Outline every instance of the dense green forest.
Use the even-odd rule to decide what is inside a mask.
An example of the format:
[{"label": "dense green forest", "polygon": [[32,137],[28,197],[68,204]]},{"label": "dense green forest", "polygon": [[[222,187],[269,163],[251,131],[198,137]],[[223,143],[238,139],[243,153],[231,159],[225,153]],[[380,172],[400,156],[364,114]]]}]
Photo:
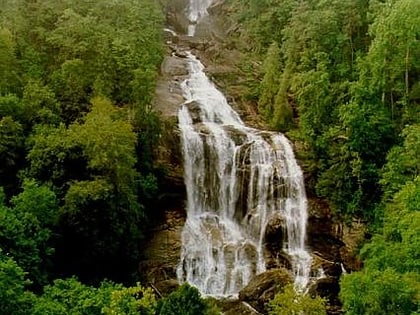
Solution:
[{"label": "dense green forest", "polygon": [[232,21],[243,26],[240,34],[234,34],[237,46],[246,51],[249,59],[261,61],[261,68],[247,74],[260,79],[247,87],[247,99],[255,103],[266,122],[272,129],[286,132],[298,145],[300,158],[307,174],[307,186],[310,194],[326,199],[337,217],[349,223],[355,218],[364,220],[370,228],[370,239],[362,248],[360,254],[364,261],[363,270],[344,276],[341,282],[341,298],[346,314],[418,314],[420,294],[420,84],[420,1],[416,0],[230,0]]},{"label": "dense green forest", "polygon": [[[162,32],[164,17],[160,2],[152,0],[61,0],[47,1],[25,0],[0,0],[0,315],[18,314],[216,314],[214,307],[202,299],[196,289],[185,285],[159,302],[151,290],[136,283],[141,277],[136,273],[144,231],[148,227],[163,170],[154,168],[153,157],[161,129],[159,118],[151,106],[159,67],[164,54]],[[261,62],[261,68],[243,71],[250,76],[244,97],[253,102],[271,129],[285,132],[295,143],[307,177],[307,189],[311,195],[326,199],[337,217],[349,224],[355,218],[365,221],[369,228],[369,238],[359,252],[364,264],[363,270],[342,276],[340,296],[345,314],[419,314],[420,291],[420,0],[228,0],[231,22],[241,26],[231,39],[251,60]],[[324,314],[322,301],[296,297],[289,288],[270,303],[271,314],[289,314],[303,310],[294,302],[300,300],[307,313]]]},{"label": "dense green forest", "polygon": [[[162,35],[164,16],[160,4],[152,0],[91,1],[67,0],[48,1],[2,0],[0,6],[0,314],[154,314],[158,306],[153,291],[135,284],[143,231],[148,221],[150,205],[156,195],[159,172],[153,168],[152,151],[158,138],[160,125],[158,116],[150,107],[154,92],[157,70],[163,58]],[[121,282],[132,286],[126,287],[110,281]]]}]

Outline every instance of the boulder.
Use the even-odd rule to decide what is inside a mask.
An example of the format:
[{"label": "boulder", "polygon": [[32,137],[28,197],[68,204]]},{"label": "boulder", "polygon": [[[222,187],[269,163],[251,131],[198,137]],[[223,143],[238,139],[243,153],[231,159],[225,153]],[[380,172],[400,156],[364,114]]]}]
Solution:
[{"label": "boulder", "polygon": [[320,275],[320,270],[322,270],[323,275],[329,277],[334,277],[339,278],[343,272],[341,263],[340,262],[330,261],[324,259],[315,253],[312,253],[312,265],[311,274],[314,278]]},{"label": "boulder", "polygon": [[339,283],[339,279],[334,277],[328,277],[319,279],[313,284],[309,287],[308,293],[313,296],[319,296],[323,298],[327,299],[328,303],[334,305],[339,304],[338,296],[340,289]]},{"label": "boulder", "polygon": [[239,298],[240,300],[248,303],[259,312],[264,312],[266,305],[269,301],[273,299],[276,294],[282,291],[282,290],[287,284],[292,283],[292,276],[289,271],[283,268],[273,269],[260,274],[254,277],[246,287],[242,289],[239,293]]},{"label": "boulder", "polygon": [[277,212],[268,221],[265,233],[265,241],[267,249],[271,251],[281,251],[283,247],[284,238],[285,238],[287,234],[286,227],[286,219],[283,213]]},{"label": "boulder", "polygon": [[194,124],[202,122],[201,121],[201,112],[200,105],[194,100],[184,104],[188,109],[188,111],[192,120],[192,121]]},{"label": "boulder", "polygon": [[174,291],[179,287],[179,283],[177,280],[173,279],[167,279],[169,280],[165,280],[158,282],[153,285],[154,288],[162,298],[167,296]]},{"label": "boulder", "polygon": [[216,304],[219,309],[222,313],[224,315],[260,315],[260,313],[251,306],[245,302],[237,300],[229,299],[223,299],[216,301]]}]

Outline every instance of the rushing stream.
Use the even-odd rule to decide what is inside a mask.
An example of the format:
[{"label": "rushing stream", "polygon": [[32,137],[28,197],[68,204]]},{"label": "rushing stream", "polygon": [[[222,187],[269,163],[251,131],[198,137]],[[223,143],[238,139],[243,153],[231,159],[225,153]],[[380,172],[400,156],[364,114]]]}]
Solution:
[{"label": "rushing stream", "polygon": [[[187,219],[182,234],[182,250],[177,272],[180,282],[186,281],[195,286],[204,294],[215,296],[234,296],[257,274],[265,271],[264,242],[266,228],[270,220],[277,217],[284,222],[285,238],[283,249],[291,258],[292,267],[295,278],[295,286],[299,289],[305,288],[309,280],[311,258],[305,249],[305,234],[307,218],[307,203],[302,173],[296,161],[289,141],[281,134],[246,127],[238,115],[230,106],[224,96],[206,76],[203,71],[204,67],[194,55],[188,52],[189,78],[182,83],[185,101],[178,114],[182,140],[187,198]],[[206,9],[211,1],[190,0],[190,21],[195,25],[206,13]]]}]

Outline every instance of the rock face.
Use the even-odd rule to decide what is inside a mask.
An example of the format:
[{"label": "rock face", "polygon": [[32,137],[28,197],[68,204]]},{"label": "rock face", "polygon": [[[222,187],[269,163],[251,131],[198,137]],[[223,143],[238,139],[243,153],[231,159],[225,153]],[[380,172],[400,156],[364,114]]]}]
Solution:
[{"label": "rock face", "polygon": [[[242,57],[241,53],[228,38],[227,33],[235,31],[235,26],[226,25],[224,0],[215,0],[209,11],[211,15],[196,27],[198,35],[193,38],[184,36],[189,25],[184,12],[189,0],[172,0],[167,6],[167,20],[171,30],[165,31],[167,54],[161,66],[154,104],[154,108],[161,112],[164,125],[160,148],[157,154],[156,164],[164,166],[166,174],[155,227],[147,233],[148,239],[144,251],[144,260],[140,262],[139,269],[146,282],[153,285],[162,295],[166,295],[178,286],[176,270],[181,250],[181,233],[185,220],[185,189],[183,179],[183,160],[180,148],[180,141],[177,123],[177,114],[180,104],[184,102],[180,84],[189,75],[184,52],[191,49],[206,66],[206,71],[220,89],[226,92],[228,101],[248,125],[261,128],[263,124],[256,113],[256,106],[243,98],[243,87],[247,79],[238,66]],[[323,276],[311,285],[310,292],[327,298],[332,303],[338,303],[339,278],[344,269],[348,271],[360,269],[361,263],[355,257],[358,242],[364,238],[364,224],[354,221],[351,228],[335,221],[328,206],[323,202],[314,198],[309,201],[309,218],[307,234],[307,244],[313,256],[312,277]],[[292,282],[291,274],[286,270],[291,268],[290,259],[282,247],[286,235],[284,217],[276,216],[271,219],[265,233],[267,271],[255,277],[239,294],[240,301],[223,301],[224,314],[231,315],[264,313],[267,302],[287,284]],[[259,68],[260,64],[251,64],[250,68]],[[237,142],[241,141],[243,135],[237,134]]]},{"label": "rock face", "polygon": [[144,250],[145,260],[141,261],[139,265],[139,269],[144,281],[154,286],[164,295],[168,294],[177,287],[178,283],[176,275],[176,270],[179,259],[179,254],[182,246],[181,237],[182,228],[185,221],[185,212],[180,208],[175,205],[175,207],[168,207],[164,213],[163,223],[147,234],[151,235]]},{"label": "rock face", "polygon": [[292,277],[289,271],[283,268],[277,269],[272,269],[260,274],[253,278],[249,284],[239,292],[239,298],[240,300],[248,303],[259,312],[265,312],[265,307],[268,302],[288,284],[293,282]]}]

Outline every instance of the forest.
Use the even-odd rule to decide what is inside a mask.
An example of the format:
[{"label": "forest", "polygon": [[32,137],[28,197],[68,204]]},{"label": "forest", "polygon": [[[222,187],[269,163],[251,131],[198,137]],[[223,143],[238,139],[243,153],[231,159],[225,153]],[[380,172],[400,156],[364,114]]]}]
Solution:
[{"label": "forest", "polygon": [[359,250],[364,263],[364,269],[342,277],[340,296],[345,314],[415,314],[419,313],[420,280],[420,74],[420,2],[416,0],[327,0],[230,0],[233,10],[232,19],[243,26],[243,32],[234,36],[237,46],[247,51],[250,60],[260,60],[262,65],[256,76],[254,71],[248,75],[260,80],[249,80],[246,97],[257,105],[258,111],[270,128],[284,132],[302,148],[297,152],[307,175],[307,189],[310,194],[326,199],[337,217],[348,224],[355,218],[362,220],[370,227],[366,242]]},{"label": "forest", "polygon": [[[0,314],[146,314],[219,314],[212,302],[202,298],[195,288],[184,285],[164,299],[159,299],[154,291],[141,281],[137,268],[146,231],[152,223],[165,169],[155,166],[154,155],[162,129],[161,118],[152,106],[159,69],[165,53],[162,31],[165,25],[163,3],[153,0],[52,0],[0,0]],[[230,40],[261,68],[243,70],[250,77],[243,96],[254,105],[269,129],[284,132],[300,149],[296,152],[305,172],[308,194],[327,200],[337,219],[349,224],[355,219],[364,221],[369,229],[366,242],[359,247],[363,269],[342,276],[340,298],[344,315],[418,314],[420,299],[420,0],[227,0],[230,22],[240,25],[240,31],[230,34]],[[270,315],[297,314],[325,314],[323,300],[297,296],[288,287],[270,303]]]}]

